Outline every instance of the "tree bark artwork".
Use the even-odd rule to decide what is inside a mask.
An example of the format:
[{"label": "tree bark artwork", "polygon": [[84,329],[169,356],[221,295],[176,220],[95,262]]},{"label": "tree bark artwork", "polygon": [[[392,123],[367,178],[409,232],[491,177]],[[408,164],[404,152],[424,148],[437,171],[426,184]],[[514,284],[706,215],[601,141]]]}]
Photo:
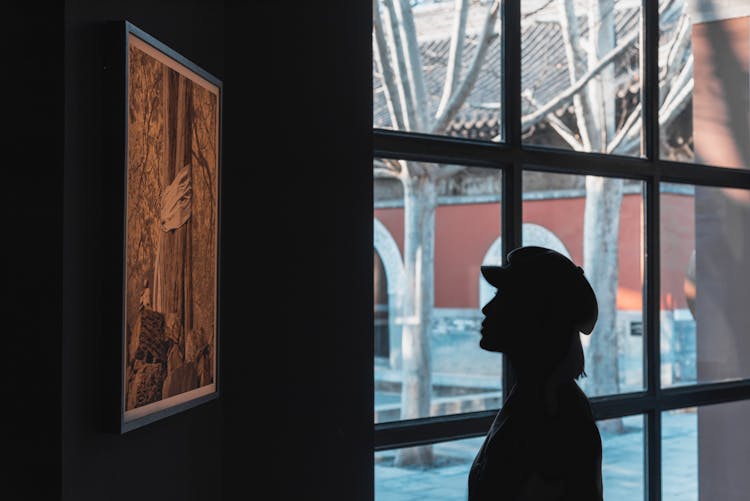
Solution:
[{"label": "tree bark artwork", "polygon": [[126,296],[124,357],[124,409],[134,417],[148,409],[156,410],[216,390],[217,286],[219,89],[132,35],[129,50],[126,257]]}]

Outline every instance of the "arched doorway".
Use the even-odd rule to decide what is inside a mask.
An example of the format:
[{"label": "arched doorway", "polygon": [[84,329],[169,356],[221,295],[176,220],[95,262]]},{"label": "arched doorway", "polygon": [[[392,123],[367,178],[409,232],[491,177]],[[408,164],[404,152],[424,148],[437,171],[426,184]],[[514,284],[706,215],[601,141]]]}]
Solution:
[{"label": "arched doorway", "polygon": [[[376,323],[375,342],[375,354],[377,359],[379,353],[384,354],[391,368],[395,368],[400,365],[401,343],[401,330],[397,320],[401,313],[401,299],[405,282],[405,275],[403,261],[401,253],[395,240],[388,230],[377,218],[373,220],[374,268],[376,283],[374,306]],[[387,342],[387,351],[385,347]]]},{"label": "arched doorway", "polygon": [[383,263],[378,253],[375,249],[373,253],[374,258],[373,269],[374,297],[374,356],[378,359],[388,359],[390,355],[389,336],[389,300],[387,292],[387,281]]}]

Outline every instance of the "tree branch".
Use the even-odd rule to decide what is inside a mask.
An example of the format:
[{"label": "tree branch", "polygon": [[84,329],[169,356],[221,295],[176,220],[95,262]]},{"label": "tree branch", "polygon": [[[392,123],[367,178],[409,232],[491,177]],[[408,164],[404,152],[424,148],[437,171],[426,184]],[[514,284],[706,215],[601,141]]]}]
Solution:
[{"label": "tree branch", "polygon": [[694,81],[691,77],[688,82],[673,96],[667,104],[660,109],[659,123],[662,127],[668,124],[683,110],[692,94],[694,85]]},{"label": "tree branch", "polygon": [[622,43],[606,54],[598,63],[598,64],[581,77],[576,83],[550,100],[547,104],[522,117],[522,128],[526,128],[531,125],[540,121],[551,111],[559,107],[563,104],[571,99],[577,93],[592,79],[596,76],[631,44],[638,38],[639,31],[637,30],[628,35]]},{"label": "tree branch", "polygon": [[438,169],[434,170],[436,174],[435,179],[442,179],[449,178],[465,170],[467,167],[453,164],[440,164]]},{"label": "tree branch", "polygon": [[497,34],[494,33],[494,25],[498,15],[500,3],[500,0],[495,0],[489,7],[488,11],[478,43],[475,55],[470,67],[460,86],[453,95],[450,101],[441,114],[437,116],[434,124],[430,131],[432,133],[439,133],[445,130],[467,98],[475,83],[480,69],[483,63],[485,55],[491,41]]},{"label": "tree branch", "polygon": [[[663,70],[663,75],[660,75],[660,89],[668,85],[673,88],[671,80],[674,74],[683,69],[676,65],[677,54],[689,54],[685,64],[689,64],[689,61],[692,56],[691,51],[688,50],[687,47],[691,40],[690,24],[686,15],[680,17],[680,25],[675,36],[671,42],[668,51],[668,55]],[[666,92],[660,92],[663,101],[666,96]]]},{"label": "tree branch", "polygon": [[676,50],[682,47],[685,42],[690,40],[689,34],[690,30],[690,23],[687,15],[682,15],[680,18],[677,33],[670,44],[667,54],[666,63],[667,68],[674,64],[676,56],[679,52]]},{"label": "tree branch", "polygon": [[[546,118],[549,124],[558,134],[565,141],[576,151],[586,151],[583,144],[578,140],[573,132],[555,114],[552,112],[546,115]],[[533,105],[538,107],[538,102],[531,96],[530,91],[523,94],[523,97]]]},{"label": "tree branch", "polygon": [[640,132],[641,126],[640,122],[642,106],[640,101],[627,118],[625,122],[614,137],[606,147],[606,153],[613,153],[626,137],[628,137]]},{"label": "tree branch", "polygon": [[522,15],[522,19],[525,21],[531,19],[539,13],[547,8],[551,4],[557,0],[547,0],[545,3],[534,10],[530,12],[524,13]]},{"label": "tree branch", "polygon": [[373,167],[374,177],[383,178],[400,178],[402,168],[401,163],[397,160],[388,160],[376,159],[373,163]]},{"label": "tree branch", "polygon": [[455,0],[454,19],[453,31],[445,80],[441,99],[436,116],[440,116],[447,105],[453,93],[459,79],[462,62],[465,31],[468,14],[468,0]]},{"label": "tree branch", "polygon": [[[691,78],[680,90],[676,92],[670,102],[660,108],[658,120],[660,129],[668,126],[679,114],[685,107],[689,101],[693,90],[693,79]],[[642,120],[637,120],[626,135],[627,141],[618,147],[618,153],[625,154],[630,154],[635,151],[639,144],[640,138],[638,137],[642,126]]]},{"label": "tree branch", "polygon": [[383,27],[388,26],[388,39],[393,60],[395,60],[397,64],[393,67],[395,71],[395,83],[398,83],[398,93],[401,104],[404,130],[418,130],[417,121],[415,113],[415,105],[408,79],[408,74],[405,61],[403,45],[400,34],[398,17],[392,0],[383,0],[389,20],[388,24],[382,24]]},{"label": "tree branch", "polygon": [[673,80],[670,85],[669,91],[664,93],[665,96],[661,105],[662,108],[670,106],[671,102],[674,101],[676,95],[679,94],[686,85],[692,85],[691,81],[693,77],[693,73],[694,59],[692,54],[691,54],[682,68],[679,74]]},{"label": "tree branch", "polygon": [[418,120],[413,130],[428,130],[428,103],[426,94],[419,46],[411,7],[408,0],[393,0],[398,2],[397,16],[399,21],[398,25],[406,48],[403,52],[404,60],[408,77],[408,83],[411,87],[411,92],[413,99],[413,112]]},{"label": "tree branch", "polygon": [[373,170],[373,177],[375,178],[382,179],[386,178],[391,179],[400,179],[399,173],[394,171],[390,168],[374,167]]},{"label": "tree branch", "polygon": [[[685,64],[682,68],[679,75],[673,79],[667,77],[671,72],[669,68],[674,62],[678,53],[676,47],[686,47],[689,36],[688,23],[684,23],[686,16],[682,14],[677,34],[670,45],[663,82],[662,88],[669,85],[669,92],[660,92],[661,100],[659,111],[658,122],[660,127],[666,127],[684,108],[689,100],[693,87],[692,75],[693,57],[689,54]],[[607,153],[630,154],[636,153],[640,143],[640,133],[642,128],[641,111],[641,102],[631,113],[623,126],[607,147]],[[675,0],[668,0],[660,6],[660,16],[667,16],[667,12],[674,8],[679,7]]]},{"label": "tree branch", "polygon": [[385,93],[385,98],[393,126],[398,130],[404,130],[401,103],[397,100],[398,90],[395,84],[396,78],[392,64],[387,51],[387,44],[383,28],[382,19],[378,5],[380,0],[373,0],[373,26],[375,34],[376,58],[380,67]]},{"label": "tree branch", "polygon": [[[583,54],[583,50],[580,46],[580,37],[578,29],[578,22],[572,0],[562,0],[559,5],[561,13],[560,27],[568,65],[569,84],[573,85],[586,69],[586,61]],[[580,95],[574,95],[573,100],[574,110],[578,129],[581,137],[581,143],[586,151],[591,151],[591,144],[589,134],[587,117],[591,115],[587,101]]]},{"label": "tree branch", "polygon": [[416,179],[426,177],[434,177],[434,173],[435,169],[430,165],[425,162],[412,160],[407,161],[405,160],[392,160],[400,166],[399,176],[404,183],[409,184]]}]

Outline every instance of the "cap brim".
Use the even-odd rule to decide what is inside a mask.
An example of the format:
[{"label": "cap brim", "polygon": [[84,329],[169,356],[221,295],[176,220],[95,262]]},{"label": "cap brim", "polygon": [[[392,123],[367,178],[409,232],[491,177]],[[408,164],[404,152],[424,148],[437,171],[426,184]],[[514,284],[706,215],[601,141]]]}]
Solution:
[{"label": "cap brim", "polygon": [[480,267],[482,275],[489,284],[497,288],[508,281],[509,269],[506,267],[494,265],[484,265]]}]

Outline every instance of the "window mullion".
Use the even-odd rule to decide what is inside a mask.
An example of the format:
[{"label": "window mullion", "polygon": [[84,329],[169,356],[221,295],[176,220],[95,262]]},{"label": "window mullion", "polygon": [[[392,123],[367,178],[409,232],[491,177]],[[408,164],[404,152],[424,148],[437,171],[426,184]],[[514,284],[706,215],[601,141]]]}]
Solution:
[{"label": "window mullion", "polygon": [[661,346],[659,317],[660,313],[660,295],[659,196],[659,158],[659,2],[651,2],[644,0],[642,5],[641,56],[642,85],[641,90],[641,101],[643,105],[643,134],[641,142],[647,160],[651,163],[653,175],[646,183],[645,216],[645,293],[646,333],[645,345],[646,361],[646,391],[658,405],[646,414],[645,456],[644,461],[646,484],[645,496],[648,501],[659,501],[661,497],[661,410],[658,404],[661,391]]},{"label": "window mullion", "polygon": [[521,2],[505,0],[502,7],[503,23],[503,59],[502,63],[503,73],[503,122],[505,129],[505,139],[514,151],[519,151],[522,141],[521,118],[522,114],[521,83]]},{"label": "window mullion", "polygon": [[644,463],[646,486],[644,494],[647,501],[659,501],[661,497],[661,430],[662,419],[661,411],[657,408],[650,410],[646,415],[646,432],[644,454]]},{"label": "window mullion", "polygon": [[[502,204],[502,226],[501,230],[502,240],[503,264],[506,264],[506,257],[509,252],[522,244],[522,182],[523,170],[520,161],[516,160],[504,170]],[[515,381],[515,377],[513,373],[509,358],[503,353],[503,379],[502,386],[504,399],[507,397]]]},{"label": "window mullion", "polygon": [[643,114],[642,141],[645,157],[653,161],[660,158],[659,98],[659,2],[644,1],[642,7],[642,24],[640,45],[642,62],[641,67],[641,80],[643,84],[641,88],[641,95]]},{"label": "window mullion", "polygon": [[[503,263],[509,251],[521,245],[522,205],[522,166],[520,162],[522,139],[521,119],[522,115],[521,82],[522,61],[521,52],[521,2],[505,0],[502,5],[503,23],[503,105],[505,133],[505,140],[509,144],[512,163],[504,170],[502,214]],[[503,394],[506,398],[515,381],[508,357],[503,353]]]},{"label": "window mullion", "polygon": [[646,182],[644,251],[645,267],[645,299],[646,335],[644,341],[646,389],[653,402],[658,405],[647,412],[644,460],[646,486],[644,494],[647,501],[659,501],[661,497],[661,459],[661,410],[658,404],[661,392],[660,323],[660,202],[659,195],[660,175],[659,76],[659,3],[643,0],[642,7],[641,53],[642,59],[642,99],[644,115],[642,142],[646,159],[651,163],[653,175]]},{"label": "window mullion", "polygon": [[644,350],[645,358],[644,362],[646,383],[646,389],[649,396],[658,398],[661,394],[660,377],[660,343],[660,237],[660,196],[659,192],[660,179],[658,174],[646,182],[644,226],[645,224],[643,257],[644,261],[644,292],[646,336],[644,336]]},{"label": "window mullion", "polygon": [[658,404],[661,395],[660,312],[660,213],[659,176],[656,175],[646,182],[644,249],[643,255],[645,260],[644,279],[645,322],[644,351],[645,357],[644,364],[647,394],[651,397],[650,401],[658,403],[656,407],[649,410],[646,417],[645,458],[644,462],[646,485],[645,493],[647,501],[659,500],[661,496],[661,410]]}]

